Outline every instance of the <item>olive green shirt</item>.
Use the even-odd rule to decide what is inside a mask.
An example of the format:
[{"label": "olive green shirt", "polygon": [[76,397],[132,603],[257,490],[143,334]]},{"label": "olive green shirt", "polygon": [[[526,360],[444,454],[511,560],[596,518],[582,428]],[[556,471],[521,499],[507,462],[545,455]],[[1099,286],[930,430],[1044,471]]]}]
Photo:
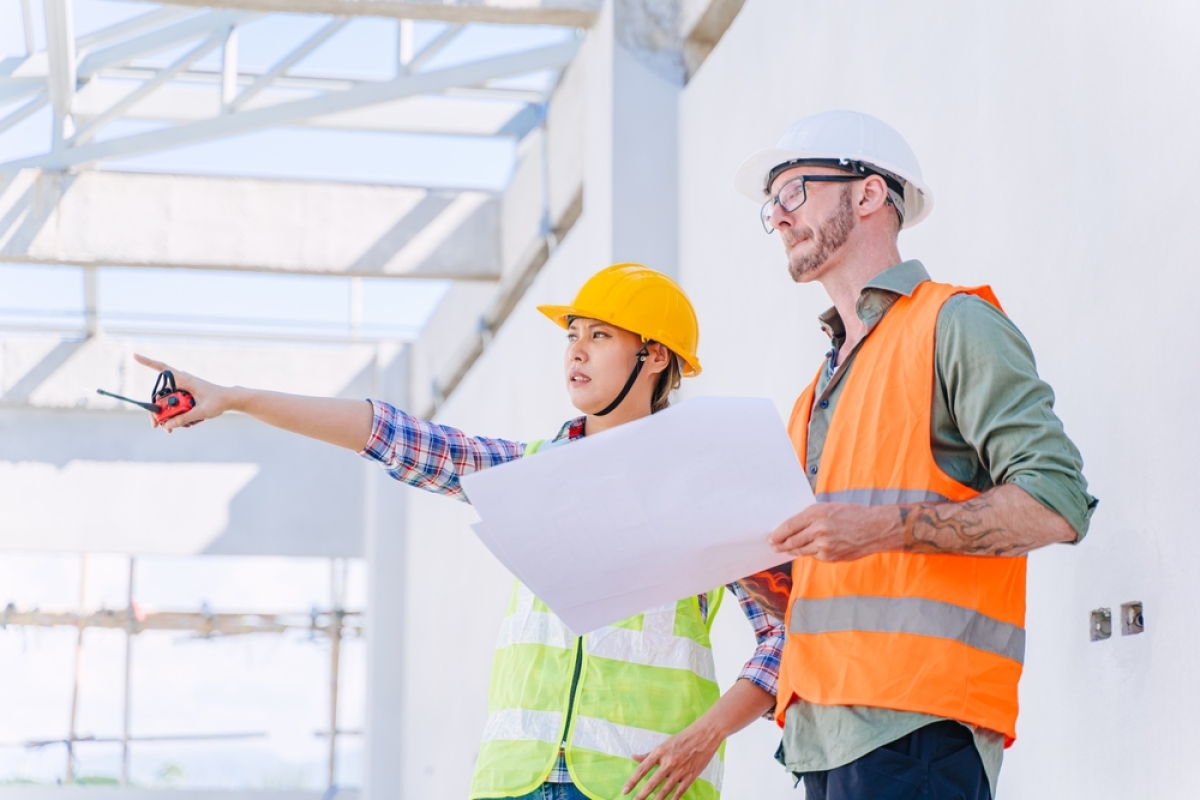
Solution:
[{"label": "olive green shirt", "polygon": [[[1000,484],[1015,484],[1068,521],[1082,540],[1097,501],[1087,492],[1080,453],[1067,436],[1053,409],[1054,391],[1038,377],[1030,345],[1012,322],[991,304],[973,295],[955,295],[942,306],[937,322],[931,441],[935,462],[948,476],[981,492]],[[939,719],[929,715],[865,706],[822,706],[797,700],[788,708],[780,758],[789,770],[798,774],[837,768]],[[843,384],[861,344],[839,365],[836,356],[845,339],[845,327],[835,307],[819,317],[832,345],[817,385],[809,428],[807,456],[809,482],[815,487],[825,440]],[[864,286],[855,311],[868,328],[867,338],[900,295],[909,296],[929,275],[919,261],[908,260],[883,271]],[[975,743],[986,770],[994,798],[1003,752],[1004,735],[984,729],[973,729]]]}]

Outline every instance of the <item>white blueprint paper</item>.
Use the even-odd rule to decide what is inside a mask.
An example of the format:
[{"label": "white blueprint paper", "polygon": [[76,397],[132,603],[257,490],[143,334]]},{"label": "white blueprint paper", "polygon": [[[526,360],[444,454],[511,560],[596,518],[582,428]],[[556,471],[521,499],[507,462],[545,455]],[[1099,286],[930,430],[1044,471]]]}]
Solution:
[{"label": "white blueprint paper", "polygon": [[537,455],[463,477],[463,487],[482,520],[472,527],[494,555],[560,617],[578,635],[655,607],[708,590],[789,560],[771,549],[765,539],[772,529],[813,502],[811,491],[774,404],[764,398],[692,398],[660,413]]}]

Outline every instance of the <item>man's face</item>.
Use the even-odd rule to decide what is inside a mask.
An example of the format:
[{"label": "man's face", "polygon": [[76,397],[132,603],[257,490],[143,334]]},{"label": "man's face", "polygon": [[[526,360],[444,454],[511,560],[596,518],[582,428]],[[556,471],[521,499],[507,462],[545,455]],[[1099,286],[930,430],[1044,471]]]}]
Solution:
[{"label": "man's face", "polygon": [[[778,231],[788,259],[788,269],[794,281],[807,282],[818,277],[830,259],[848,240],[857,223],[852,203],[852,184],[811,182],[806,185],[807,200],[793,212],[786,212],[779,203],[774,204],[771,214],[772,225]],[[840,175],[848,173],[827,167],[799,166],[778,175],[770,186],[772,198],[789,181],[803,175]]]}]

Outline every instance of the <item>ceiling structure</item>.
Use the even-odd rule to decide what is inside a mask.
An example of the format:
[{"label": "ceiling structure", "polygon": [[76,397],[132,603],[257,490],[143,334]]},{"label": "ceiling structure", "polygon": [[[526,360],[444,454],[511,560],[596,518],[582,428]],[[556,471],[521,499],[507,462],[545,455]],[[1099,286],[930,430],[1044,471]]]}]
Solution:
[{"label": "ceiling structure", "polygon": [[[0,134],[48,108],[53,120],[44,153],[0,161],[0,262],[85,267],[85,335],[98,332],[95,270],[109,266],[156,267],[362,277],[451,279],[455,283],[443,305],[453,309],[459,331],[442,331],[428,349],[440,363],[426,364],[417,393],[422,410],[432,413],[470,365],[583,210],[583,80],[568,69],[605,0],[185,0],[169,5],[145,4],[145,12],[77,37],[71,0],[43,0],[46,47],[36,49],[31,0],[21,0],[26,54],[0,61]],[[426,134],[515,143],[515,162],[508,185],[498,191],[462,190],[429,184],[396,186],[363,183],[130,172],[121,160],[288,127],[351,133]],[[630,37],[636,47],[670,51],[685,79],[740,8],[742,0],[617,0],[618,35]],[[363,78],[312,67],[312,59],[358,16],[398,19],[394,74]],[[265,66],[252,67],[239,58],[239,36],[246,25],[283,12],[322,15],[309,33]],[[476,58],[444,57],[471,26],[480,23],[560,26],[561,34],[550,43]],[[440,23],[417,47],[414,20]]]},{"label": "ceiling structure", "polygon": [[[18,263],[155,266],[346,275],[409,276],[499,280],[504,247],[503,197],[482,192],[247,179],[226,179],[88,171],[109,161],[281,127],[313,127],[336,131],[466,136],[522,142],[546,123],[551,94],[580,46],[579,34],[571,28],[554,44],[432,68],[431,64],[473,21],[586,25],[597,11],[599,0],[496,0],[455,3],[427,0],[352,2],[348,0],[245,4],[236,8],[165,5],[84,36],[74,36],[71,0],[45,0],[46,49],[35,51],[29,2],[23,3],[27,55],[0,61],[0,105],[10,109],[0,120],[0,133],[49,106],[53,112],[52,138],[43,154],[0,162],[0,259]],[[368,81],[296,67],[323,47],[356,16],[377,15],[400,18],[395,75]],[[239,29],[275,10],[328,14],[318,29],[265,69],[252,69],[238,61]],[[440,20],[447,24],[419,49],[414,47],[413,19]],[[545,89],[516,87],[501,80],[546,73]],[[147,66],[147,59],[166,52],[173,58],[166,66]],[[197,63],[220,52],[219,70]],[[142,129],[122,132],[118,122],[140,123]],[[543,212],[538,227],[549,229]]]}]

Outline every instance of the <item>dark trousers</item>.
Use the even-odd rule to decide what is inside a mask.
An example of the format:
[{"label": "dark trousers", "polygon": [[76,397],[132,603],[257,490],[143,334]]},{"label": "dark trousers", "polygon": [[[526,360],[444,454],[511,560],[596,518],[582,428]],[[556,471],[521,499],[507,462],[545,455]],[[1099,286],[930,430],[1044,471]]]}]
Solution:
[{"label": "dark trousers", "polygon": [[823,772],[806,773],[803,777],[807,800],[990,800],[990,787],[970,730],[957,723],[943,720],[924,727],[900,739],[879,748],[846,765]]}]

